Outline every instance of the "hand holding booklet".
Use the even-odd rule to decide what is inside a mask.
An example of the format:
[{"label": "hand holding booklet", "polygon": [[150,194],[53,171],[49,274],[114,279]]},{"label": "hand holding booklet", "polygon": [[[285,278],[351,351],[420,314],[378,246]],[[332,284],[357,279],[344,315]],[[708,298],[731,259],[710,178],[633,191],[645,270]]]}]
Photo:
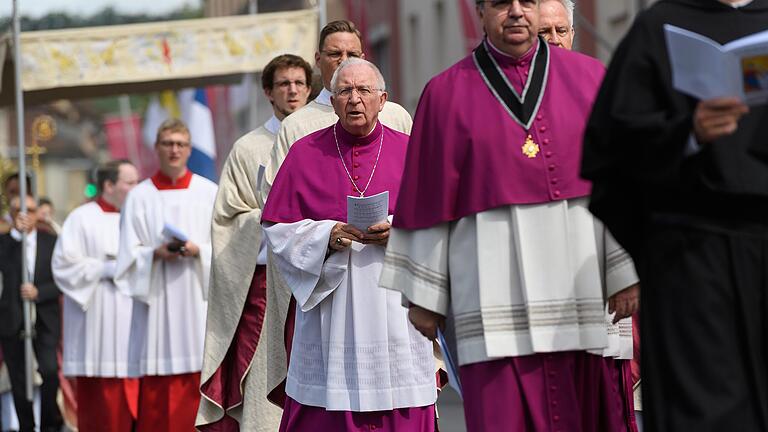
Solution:
[{"label": "hand holding booklet", "polygon": [[386,221],[388,216],[389,200],[389,192],[387,191],[368,197],[361,197],[347,196],[347,223],[351,225],[365,233],[367,233],[370,226]]},{"label": "hand holding booklet", "polygon": [[166,222],[163,227],[162,234],[165,237],[169,240],[176,240],[182,242],[188,242],[188,236],[180,229],[171,224]]},{"label": "hand holding booklet", "polygon": [[724,97],[737,97],[749,105],[756,105],[768,103],[768,30],[757,33],[722,45],[704,36],[681,28],[668,24],[664,25],[666,41],[672,70],[673,85],[677,90],[702,100]]}]

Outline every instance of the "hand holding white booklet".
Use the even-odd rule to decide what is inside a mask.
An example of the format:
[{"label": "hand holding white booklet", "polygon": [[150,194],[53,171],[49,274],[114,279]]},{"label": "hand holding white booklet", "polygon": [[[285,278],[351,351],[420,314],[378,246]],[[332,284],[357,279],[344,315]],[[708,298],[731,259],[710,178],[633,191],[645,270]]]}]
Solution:
[{"label": "hand holding white booklet", "polygon": [[361,197],[347,196],[347,223],[366,233],[370,226],[386,221],[388,216],[389,200],[389,192],[387,191],[368,197]]},{"label": "hand holding white booklet", "polygon": [[176,227],[171,224],[166,222],[163,227],[162,234],[165,237],[169,240],[177,240],[181,242],[188,242],[188,236],[180,229]]},{"label": "hand holding white booklet", "polygon": [[737,97],[751,105],[768,103],[768,30],[751,35],[722,45],[704,36],[666,23],[664,29],[672,72],[673,86],[678,90],[702,100],[723,97]]}]

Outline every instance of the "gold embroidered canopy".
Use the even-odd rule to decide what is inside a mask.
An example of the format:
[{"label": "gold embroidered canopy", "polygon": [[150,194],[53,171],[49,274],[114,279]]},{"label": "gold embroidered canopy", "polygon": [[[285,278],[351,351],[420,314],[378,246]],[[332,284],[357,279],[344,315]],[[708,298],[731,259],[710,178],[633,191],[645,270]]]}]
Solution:
[{"label": "gold embroidered canopy", "polygon": [[[317,12],[313,10],[300,11],[100,27],[47,31],[26,32],[21,34],[22,80],[26,102],[33,103],[62,98],[92,97],[239,82],[242,74],[258,72],[276,55],[290,52],[312,62],[318,33]],[[12,104],[14,91],[13,74],[12,38],[8,35],[0,39],[0,55],[4,60],[1,67],[0,104]]]}]

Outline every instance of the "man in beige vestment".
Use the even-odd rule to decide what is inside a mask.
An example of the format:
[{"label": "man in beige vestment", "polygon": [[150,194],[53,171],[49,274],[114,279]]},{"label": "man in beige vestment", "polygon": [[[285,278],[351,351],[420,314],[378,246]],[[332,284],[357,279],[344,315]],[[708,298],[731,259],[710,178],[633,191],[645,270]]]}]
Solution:
[{"label": "man in beige vestment", "polygon": [[299,56],[287,54],[274,58],[265,68],[262,74],[262,85],[265,94],[272,104],[274,114],[264,125],[240,138],[234,145],[224,166],[214,209],[212,228],[213,254],[206,333],[205,352],[201,381],[201,402],[196,423],[199,429],[265,431],[277,431],[282,413],[280,409],[267,401],[265,350],[259,342],[266,304],[266,260],[260,223],[263,201],[258,198],[257,189],[281,122],[285,117],[305,105],[311,90],[312,67]]}]

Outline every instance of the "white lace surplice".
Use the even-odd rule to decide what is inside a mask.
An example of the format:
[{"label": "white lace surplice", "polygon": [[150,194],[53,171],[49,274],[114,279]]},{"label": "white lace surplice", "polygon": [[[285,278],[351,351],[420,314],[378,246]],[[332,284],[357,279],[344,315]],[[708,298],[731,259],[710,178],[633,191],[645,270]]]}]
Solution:
[{"label": "white lace surplice", "polygon": [[631,358],[632,343],[630,318],[615,326],[609,323],[603,299],[638,281],[632,262],[589,213],[584,199],[501,207],[464,217],[456,221],[418,230],[392,229],[380,283],[383,287],[402,292],[404,300],[445,315],[451,307],[455,321],[459,360],[462,365],[487,361],[491,359],[545,352],[582,350],[617,358]]},{"label": "white lace surplice", "polygon": [[355,243],[345,251],[332,253],[325,259],[331,230],[336,222],[304,220],[296,223],[265,226],[264,230],[272,252],[269,265],[276,267],[292,291],[297,302],[295,329],[286,388],[286,394],[301,404],[323,407],[329,410],[374,411],[431,405],[436,402],[435,365],[431,342],[419,334],[408,321],[406,309],[401,306],[399,293],[379,288],[378,281],[384,257],[384,247]]}]

